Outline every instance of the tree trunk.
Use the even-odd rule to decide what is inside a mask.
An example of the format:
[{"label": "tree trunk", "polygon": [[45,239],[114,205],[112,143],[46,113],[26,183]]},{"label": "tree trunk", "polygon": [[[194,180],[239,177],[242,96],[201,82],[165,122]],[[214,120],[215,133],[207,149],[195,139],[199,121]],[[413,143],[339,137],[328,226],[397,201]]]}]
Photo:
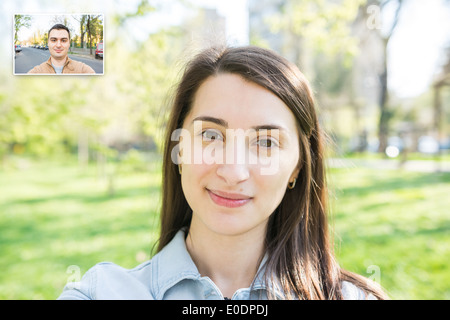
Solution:
[{"label": "tree trunk", "polygon": [[[441,85],[436,85],[434,88],[434,99],[433,103],[434,107],[434,122],[435,136],[438,142],[439,142],[442,135],[443,134],[442,129],[442,117],[443,113],[442,110]],[[443,152],[441,148],[440,147],[436,155],[437,166],[439,166],[435,169],[440,172],[440,165],[441,165],[439,160],[441,160]]]},{"label": "tree trunk", "polygon": [[389,112],[387,104],[388,96],[387,73],[386,58],[383,67],[384,68],[383,72],[379,75],[380,85],[380,90],[379,103],[380,115],[378,127],[378,135],[379,143],[378,152],[385,152],[388,143],[389,127],[390,112]]},{"label": "tree trunk", "polygon": [[90,55],[92,55],[91,37],[91,17],[92,16],[88,15],[87,26],[88,37],[89,45]]},{"label": "tree trunk", "polygon": [[[384,54],[384,59],[381,73],[379,77],[380,81],[380,90],[379,103],[380,115],[378,127],[378,135],[379,143],[378,152],[385,152],[387,145],[388,141],[389,129],[389,121],[391,117],[392,113],[389,109],[387,101],[388,101],[388,86],[387,79],[388,75],[387,60],[387,47],[390,39],[398,23],[399,19],[399,15],[402,5],[403,0],[397,0],[398,5],[396,9],[394,19],[392,24],[390,30],[384,38],[383,36]],[[382,2],[382,6],[383,6],[390,1]]]},{"label": "tree trunk", "polygon": [[80,22],[80,40],[81,48],[84,48],[84,39],[85,33],[84,26],[84,22],[82,19]]}]

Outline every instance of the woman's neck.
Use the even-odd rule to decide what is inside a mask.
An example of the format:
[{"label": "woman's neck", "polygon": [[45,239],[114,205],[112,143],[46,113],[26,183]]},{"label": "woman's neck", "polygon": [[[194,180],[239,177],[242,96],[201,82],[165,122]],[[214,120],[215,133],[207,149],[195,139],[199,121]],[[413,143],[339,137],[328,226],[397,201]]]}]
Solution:
[{"label": "woman's neck", "polygon": [[187,249],[202,276],[208,276],[218,287],[224,296],[231,298],[235,291],[241,288],[246,288],[250,286],[257,272],[264,253],[264,248],[265,228],[256,228],[244,234],[231,236],[218,234],[199,226],[192,222],[186,241]]}]

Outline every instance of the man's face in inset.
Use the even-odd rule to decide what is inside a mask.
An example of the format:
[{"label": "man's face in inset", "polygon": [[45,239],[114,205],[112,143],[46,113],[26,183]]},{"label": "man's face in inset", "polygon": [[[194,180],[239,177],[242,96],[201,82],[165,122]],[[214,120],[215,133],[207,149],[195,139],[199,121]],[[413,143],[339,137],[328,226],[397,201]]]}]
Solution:
[{"label": "man's face in inset", "polygon": [[68,32],[63,29],[53,29],[49,34],[48,45],[50,54],[53,58],[58,60],[63,59],[67,56],[70,45],[70,41]]}]

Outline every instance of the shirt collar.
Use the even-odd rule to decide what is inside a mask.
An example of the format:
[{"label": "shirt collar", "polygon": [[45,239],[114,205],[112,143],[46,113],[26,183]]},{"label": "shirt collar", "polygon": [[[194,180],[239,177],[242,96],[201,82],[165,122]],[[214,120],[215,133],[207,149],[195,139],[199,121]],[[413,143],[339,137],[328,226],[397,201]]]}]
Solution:
[{"label": "shirt collar", "polygon": [[[156,285],[157,299],[162,299],[166,291],[174,286],[181,281],[186,279],[197,280],[202,278],[186,247],[185,240],[185,235],[186,229],[184,228],[177,232],[173,239],[153,258],[156,260],[157,275],[155,283]],[[267,260],[267,253],[263,258],[251,287],[254,290],[268,289],[264,279],[265,264]],[[282,299],[285,296],[277,290],[274,290],[275,295],[278,299]]]},{"label": "shirt collar", "polygon": [[[69,70],[73,71],[74,69],[74,68],[71,62],[74,60],[70,59],[67,55],[66,61],[63,67],[63,68],[67,67]],[[51,60],[51,58],[50,56],[46,63],[53,68]]]}]

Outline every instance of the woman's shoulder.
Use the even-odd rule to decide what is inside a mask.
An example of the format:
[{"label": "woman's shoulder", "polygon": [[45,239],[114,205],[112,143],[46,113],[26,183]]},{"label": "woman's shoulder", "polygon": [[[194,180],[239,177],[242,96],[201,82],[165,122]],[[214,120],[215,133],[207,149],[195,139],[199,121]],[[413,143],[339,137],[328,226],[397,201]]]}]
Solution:
[{"label": "woman's shoulder", "polygon": [[344,300],[376,300],[376,297],[371,294],[367,294],[360,288],[354,284],[348,281],[342,281],[342,293]]},{"label": "woman's shoulder", "polygon": [[131,269],[127,269],[112,262],[102,262],[97,264],[88,270],[79,281],[67,283],[58,299],[63,300],[97,300],[106,299],[110,300],[117,299],[154,299],[150,289],[151,283],[151,271],[152,260],[149,260]]}]

